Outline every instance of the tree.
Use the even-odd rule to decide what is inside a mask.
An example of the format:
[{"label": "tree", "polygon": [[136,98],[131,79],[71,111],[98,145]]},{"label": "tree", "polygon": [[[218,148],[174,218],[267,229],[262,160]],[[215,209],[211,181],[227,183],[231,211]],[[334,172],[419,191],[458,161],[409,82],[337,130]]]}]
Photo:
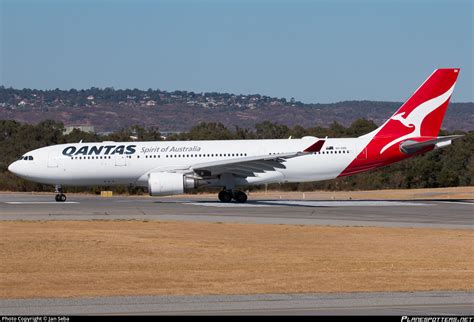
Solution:
[{"label": "tree", "polygon": [[349,137],[357,137],[368,133],[374,130],[378,127],[372,120],[363,119],[359,119],[355,121],[350,125],[350,126],[345,132],[348,136]]},{"label": "tree", "polygon": [[262,139],[278,139],[287,138],[290,136],[290,132],[289,128],[285,125],[276,124],[269,121],[265,121],[263,122],[255,125],[256,133],[257,138]]},{"label": "tree", "polygon": [[207,123],[204,122],[194,127],[187,133],[179,135],[179,139],[190,140],[229,140],[234,138],[233,133],[226,128],[222,123],[213,123],[215,122]]}]

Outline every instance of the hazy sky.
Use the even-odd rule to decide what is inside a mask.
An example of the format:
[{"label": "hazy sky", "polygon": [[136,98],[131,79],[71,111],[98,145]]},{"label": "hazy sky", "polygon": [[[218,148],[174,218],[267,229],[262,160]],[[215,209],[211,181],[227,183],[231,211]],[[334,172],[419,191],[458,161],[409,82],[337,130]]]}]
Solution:
[{"label": "hazy sky", "polygon": [[229,92],[239,94],[257,93],[277,97],[295,98],[304,102],[335,102],[345,100],[371,100],[404,101],[436,67],[462,67],[453,98],[456,102],[473,101],[473,1],[300,1],[268,1],[261,0],[239,1],[194,1],[190,0],[144,1],[0,0],[0,54],[0,84],[17,88],[60,89],[99,87],[180,90],[199,92]]}]

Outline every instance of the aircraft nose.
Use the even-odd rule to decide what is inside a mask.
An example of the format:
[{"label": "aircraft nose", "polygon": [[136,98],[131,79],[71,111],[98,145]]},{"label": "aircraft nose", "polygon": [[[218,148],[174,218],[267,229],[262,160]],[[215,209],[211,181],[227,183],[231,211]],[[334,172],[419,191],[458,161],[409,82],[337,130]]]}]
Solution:
[{"label": "aircraft nose", "polygon": [[8,166],[8,170],[13,173],[16,174],[20,173],[19,172],[19,166],[18,161],[16,161],[12,163]]}]

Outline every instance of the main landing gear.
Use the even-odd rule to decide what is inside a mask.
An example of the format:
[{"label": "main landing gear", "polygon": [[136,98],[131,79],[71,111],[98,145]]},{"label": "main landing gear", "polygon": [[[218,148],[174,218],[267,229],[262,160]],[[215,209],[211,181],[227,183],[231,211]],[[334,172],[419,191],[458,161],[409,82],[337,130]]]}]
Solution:
[{"label": "main landing gear", "polygon": [[62,187],[60,185],[56,185],[55,188],[55,192],[57,193],[55,197],[56,202],[65,202],[67,198],[66,199],[66,195],[62,192]]},{"label": "main landing gear", "polygon": [[245,203],[247,200],[247,196],[244,192],[237,190],[222,190],[218,195],[219,200],[222,202],[228,203],[232,201],[232,199],[236,201],[238,203]]}]

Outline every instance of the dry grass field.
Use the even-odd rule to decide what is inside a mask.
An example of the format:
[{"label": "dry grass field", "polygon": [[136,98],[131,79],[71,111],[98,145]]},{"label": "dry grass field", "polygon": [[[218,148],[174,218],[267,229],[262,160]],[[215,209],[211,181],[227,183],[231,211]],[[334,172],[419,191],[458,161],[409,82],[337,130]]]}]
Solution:
[{"label": "dry grass field", "polygon": [[468,230],[356,227],[329,227],[208,223],[140,221],[43,221],[33,222],[0,222],[0,298],[65,297],[123,295],[248,294],[262,293],[453,290],[474,290],[474,231]]}]

